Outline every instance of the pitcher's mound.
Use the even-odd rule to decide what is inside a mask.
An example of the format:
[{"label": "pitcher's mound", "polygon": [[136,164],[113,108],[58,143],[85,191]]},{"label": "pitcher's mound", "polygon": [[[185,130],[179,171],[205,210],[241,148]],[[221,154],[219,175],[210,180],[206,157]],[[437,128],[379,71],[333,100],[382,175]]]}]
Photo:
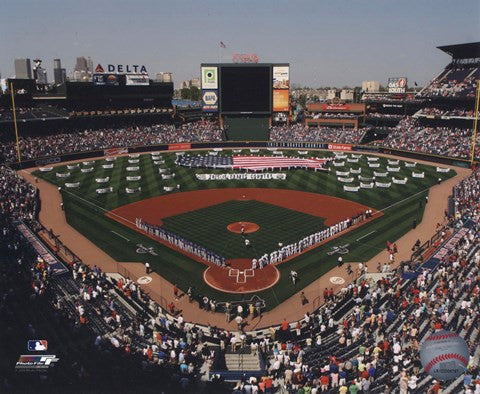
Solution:
[{"label": "pitcher's mound", "polygon": [[260,227],[258,224],[250,222],[235,222],[228,225],[227,228],[229,231],[234,233],[241,234],[242,232],[242,228],[244,229],[244,233],[247,234],[252,233],[258,231]]}]

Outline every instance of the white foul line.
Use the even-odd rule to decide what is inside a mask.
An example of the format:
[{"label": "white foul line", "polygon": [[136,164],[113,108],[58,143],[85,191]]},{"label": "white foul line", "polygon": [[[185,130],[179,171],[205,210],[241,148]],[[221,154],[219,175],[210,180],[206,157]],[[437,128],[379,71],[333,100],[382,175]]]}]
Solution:
[{"label": "white foul line", "polygon": [[362,239],[375,232],[377,230],[374,230],[369,233],[355,240],[358,241]]},{"label": "white foul line", "polygon": [[127,238],[116,232],[112,230],[111,231],[111,232],[124,239],[129,242],[130,240]]}]

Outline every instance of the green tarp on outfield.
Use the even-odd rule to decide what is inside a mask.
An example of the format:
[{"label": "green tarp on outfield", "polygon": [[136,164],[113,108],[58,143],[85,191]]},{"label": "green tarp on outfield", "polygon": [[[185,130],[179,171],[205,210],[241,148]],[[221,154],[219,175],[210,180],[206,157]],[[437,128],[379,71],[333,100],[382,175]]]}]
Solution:
[{"label": "green tarp on outfield", "polygon": [[225,116],[224,121],[226,140],[243,141],[264,141],[269,140],[269,122],[268,117],[256,117],[252,116],[232,117]]}]

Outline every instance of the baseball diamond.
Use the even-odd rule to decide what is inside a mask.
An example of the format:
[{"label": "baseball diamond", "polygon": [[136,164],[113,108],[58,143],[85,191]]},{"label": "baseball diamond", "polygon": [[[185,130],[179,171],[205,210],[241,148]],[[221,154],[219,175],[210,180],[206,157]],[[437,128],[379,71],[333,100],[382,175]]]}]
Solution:
[{"label": "baseball diamond", "polygon": [[[315,158],[314,162],[327,165],[325,172],[306,169],[284,169],[286,179],[236,179],[201,181],[195,176],[205,171],[217,174],[238,173],[236,169],[187,167],[176,163],[183,154],[146,154],[135,157],[126,155],[104,160],[91,160],[76,167],[61,165],[50,171],[38,171],[34,174],[61,187],[66,216],[69,223],[118,261],[149,262],[152,269],[185,291],[192,283],[199,292],[221,301],[238,300],[242,293],[254,292],[265,301],[266,310],[270,310],[293,294],[297,288],[290,285],[288,274],[293,268],[298,273],[300,286],[304,287],[336,265],[337,258],[331,251],[349,245],[344,262],[364,261],[382,250],[387,240],[394,240],[411,229],[412,222],[421,223],[425,197],[429,187],[454,175],[454,171],[440,172],[433,166],[419,164],[413,169],[400,160],[397,169],[391,177],[408,179],[405,183],[379,189],[362,189],[354,193],[346,191],[336,173],[356,173],[355,178],[367,179],[380,170],[387,171],[388,159],[376,156],[375,161],[380,167],[370,168],[370,155],[356,155],[352,163],[347,160],[353,154],[344,154],[342,167],[331,166],[342,159],[330,152],[310,150],[309,157]],[[234,233],[227,227],[236,222],[251,222],[259,226],[255,232]],[[239,151],[223,150],[212,157],[230,157]],[[108,190],[94,181],[108,178]],[[270,151],[258,151],[264,160],[271,156],[275,159]],[[299,155],[298,151],[284,150],[284,157]],[[195,158],[209,157],[208,152],[198,152]],[[142,254],[130,244],[143,244]],[[422,178],[415,177],[414,173],[422,173]],[[126,171],[135,164],[135,171]],[[67,179],[57,174],[69,174]],[[139,229],[138,220],[145,224]],[[251,152],[243,150],[244,157]],[[83,168],[93,169],[84,173]]]},{"label": "baseball diamond", "polygon": [[2,1],[0,107],[0,393],[324,394],[480,394],[480,41],[452,43],[451,38],[478,38],[480,1],[281,1],[96,1],[94,7],[73,0],[49,1]]}]

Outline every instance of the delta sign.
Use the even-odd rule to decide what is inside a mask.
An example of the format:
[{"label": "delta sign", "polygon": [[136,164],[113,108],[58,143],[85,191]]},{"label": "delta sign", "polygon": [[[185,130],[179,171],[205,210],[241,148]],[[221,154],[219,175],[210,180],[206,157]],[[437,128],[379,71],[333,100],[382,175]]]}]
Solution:
[{"label": "delta sign", "polygon": [[95,73],[106,73],[129,74],[146,74],[148,73],[145,65],[141,65],[133,64],[134,65],[126,64],[108,64],[106,69],[100,64],[98,64],[95,69]]}]

